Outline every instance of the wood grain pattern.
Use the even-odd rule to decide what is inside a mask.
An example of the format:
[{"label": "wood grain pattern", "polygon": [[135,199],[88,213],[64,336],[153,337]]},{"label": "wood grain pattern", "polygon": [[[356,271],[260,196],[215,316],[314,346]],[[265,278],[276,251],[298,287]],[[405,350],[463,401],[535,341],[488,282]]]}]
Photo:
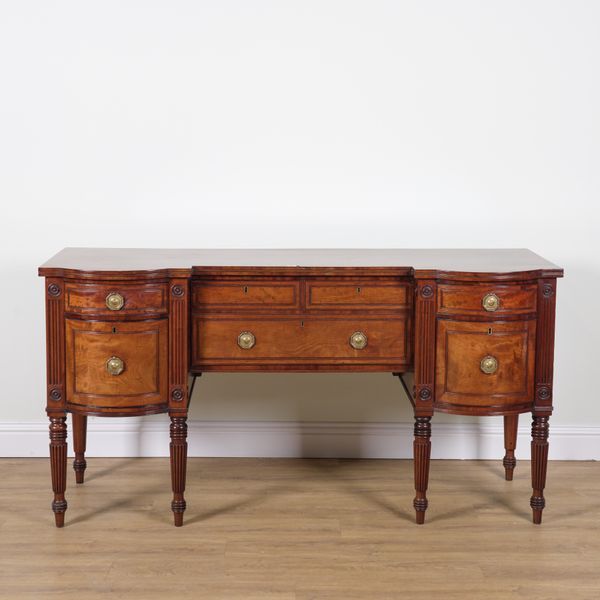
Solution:
[{"label": "wood grain pattern", "polygon": [[[484,283],[486,284],[456,285],[445,284],[438,286],[438,313],[443,314],[457,314],[478,315],[484,318],[498,318],[513,314],[520,314],[535,313],[537,304],[537,284],[510,284]],[[484,298],[487,294],[495,294],[499,300],[499,307],[493,312],[485,310],[482,303]]]},{"label": "wood grain pattern", "polygon": [[552,415],[553,383],[555,328],[556,280],[552,279],[541,279],[538,283],[538,328],[536,348],[536,360],[535,383],[536,387],[534,413],[540,415]]},{"label": "wood grain pattern", "polygon": [[[189,398],[188,381],[189,372],[218,371],[414,371],[412,399],[415,415],[415,509],[418,523],[424,522],[431,443],[431,417],[436,410],[460,415],[505,415],[505,478],[513,478],[517,414],[533,411],[532,472],[534,522],[541,522],[547,455],[547,416],[551,414],[556,280],[563,270],[527,250],[152,250],[128,249],[65,249],[38,270],[46,279],[48,396],[47,411],[51,420],[51,461],[57,523],[64,519],[63,428],[66,411],[73,412],[76,482],[84,482],[87,415],[138,415],[169,411],[171,421],[172,506],[176,525],[181,525],[185,508],[186,422]],[[124,296],[124,307],[111,312],[106,306],[106,296],[112,291]],[[113,355],[125,361],[122,374],[107,374],[106,361]],[[481,358],[492,355],[500,365],[495,373],[481,373]],[[242,349],[237,343],[241,331],[251,331],[257,340],[252,348]],[[497,311],[486,311],[482,305],[483,296],[493,293],[501,300]],[[356,331],[365,334],[368,342],[363,349],[352,348],[350,338]]]},{"label": "wood grain pattern", "polygon": [[413,502],[417,524],[423,524],[425,520],[425,513],[428,507],[427,493],[431,448],[431,419],[435,398],[435,359],[437,283],[433,280],[418,280],[415,292],[414,387],[414,411],[415,417],[413,451],[415,495]]},{"label": "wood grain pattern", "polygon": [[62,279],[46,278],[45,282],[46,288],[46,362],[47,370],[46,407],[48,414],[54,413],[59,416],[63,415],[66,404],[65,381],[65,332],[64,309],[64,293]]},{"label": "wood grain pattern", "polygon": [[545,507],[544,491],[546,479],[548,456],[549,416],[533,415],[531,435],[532,435],[531,450],[531,473],[533,493],[530,500],[530,504],[533,512],[533,524],[541,524],[542,518],[542,512]]},{"label": "wood grain pattern", "polygon": [[49,444],[52,487],[54,494],[54,498],[52,502],[52,509],[55,515],[55,525],[60,528],[64,526],[65,513],[67,509],[67,502],[65,498],[67,471],[67,428],[65,416],[60,417],[50,416],[49,430],[50,444]]},{"label": "wood grain pattern", "polygon": [[185,279],[173,279],[170,283],[169,328],[169,353],[168,358],[169,372],[168,397],[171,414],[179,413],[183,416],[187,415],[188,403],[188,376],[190,369],[189,330],[189,281]]},{"label": "wood grain pattern", "polygon": [[427,492],[429,476],[431,447],[431,417],[415,417],[413,450],[414,460],[414,478],[416,495],[413,501],[413,505],[416,513],[416,524],[423,524],[425,519],[425,513],[428,507]]},{"label": "wood grain pattern", "polygon": [[0,459],[0,599],[5,600],[113,600],[355,600],[482,600],[590,600],[599,597],[598,558],[600,554],[600,462],[549,461],[548,477],[555,483],[542,532],[532,528],[528,503],[520,501],[530,496],[529,461],[525,461],[511,484],[505,481],[500,461],[431,460],[430,487],[436,495],[427,512],[427,527],[414,526],[411,501],[413,468],[411,460],[257,459],[190,458],[188,464],[187,494],[190,500],[183,529],[171,530],[169,458],[96,458],[90,480],[71,492],[67,523],[63,531],[49,527],[46,507],[47,459]]},{"label": "wood grain pattern", "polygon": [[513,480],[513,473],[516,466],[516,460],[515,455],[518,427],[518,421],[519,417],[517,413],[516,415],[504,415],[504,437],[505,455],[503,459],[503,465],[505,469],[505,478],[508,482]]},{"label": "wood grain pattern", "polygon": [[409,308],[409,296],[411,288],[409,284],[401,284],[396,281],[382,282],[374,282],[363,279],[358,279],[353,281],[308,281],[306,287],[306,303],[307,309],[333,309],[337,310],[349,307],[356,309],[396,311]]},{"label": "wood grain pattern", "polygon": [[[440,320],[438,324],[436,378],[436,409],[449,412],[470,409],[471,414],[503,414],[504,409],[518,411],[530,407],[534,391],[535,349],[535,321],[530,320],[505,322],[472,322]],[[498,362],[497,371],[490,375],[481,371],[481,360],[486,356],[493,356]]]},{"label": "wood grain pattern", "polygon": [[87,431],[87,415],[74,413],[72,415],[72,425],[74,444],[74,449],[75,457],[73,463],[73,467],[76,477],[76,484],[84,484],[84,476],[87,465],[85,458]]},{"label": "wood grain pattern", "polygon": [[436,319],[436,282],[432,280],[419,281],[416,288],[415,313],[414,356],[414,379],[415,391],[414,395],[415,411],[415,416],[431,416],[433,412],[435,376]]},{"label": "wood grain pattern", "polygon": [[248,275],[268,275],[269,270],[293,276],[316,274],[343,275],[346,269],[349,275],[385,275],[394,277],[414,275],[418,278],[433,278],[452,279],[452,273],[458,278],[476,279],[491,274],[510,279],[549,277],[562,277],[562,269],[529,250],[523,249],[277,249],[162,249],[102,248],[65,248],[39,268],[39,275],[93,278],[130,278],[141,275],[146,278],[167,276],[176,277],[243,274]]},{"label": "wood grain pattern", "polygon": [[[67,282],[65,286],[66,302],[65,311],[70,314],[81,315],[95,315],[114,318],[130,317],[134,315],[145,317],[165,314],[167,310],[167,295],[166,284],[160,283],[131,283],[120,281],[112,283],[93,283]],[[118,310],[110,310],[106,304],[106,297],[112,293],[119,293],[125,301],[123,307]]]},{"label": "wood grain pattern", "polygon": [[[409,460],[189,459],[187,491],[190,501],[183,529],[170,530],[168,458],[126,459],[95,459],[95,474],[85,486],[73,490],[64,531],[48,527],[43,495],[47,486],[47,460],[29,459],[0,459],[0,565],[0,599],[37,600],[58,597],[64,600],[103,600],[108,597],[135,600],[237,600],[388,600],[424,598],[435,600],[591,600],[600,592],[597,562],[600,555],[600,462],[550,461],[548,476],[556,482],[543,531],[531,531],[529,506],[517,500],[530,496],[529,464],[507,484],[499,461],[431,461],[430,485],[437,497],[428,510],[428,526],[418,528],[412,521],[412,464]],[[67,562],[57,561],[57,553],[70,557]],[[573,489],[577,494],[577,509],[573,511]]]},{"label": "wood grain pattern", "polygon": [[[67,385],[68,405],[88,408],[92,411],[97,408],[135,409],[154,405],[165,407],[167,403],[167,368],[168,364],[167,349],[167,320],[109,322],[66,319]],[[123,372],[116,376],[110,374],[106,367],[107,360],[114,356],[123,360],[125,367]]]},{"label": "wood grain pattern", "polygon": [[272,309],[279,308],[288,309],[297,308],[299,301],[299,281],[291,279],[284,281],[257,281],[253,278],[248,280],[226,281],[220,281],[200,280],[193,283],[192,291],[193,297],[192,301],[194,310],[201,310],[221,308],[225,309],[243,310],[247,308],[267,308]]},{"label": "wood grain pattern", "polygon": [[544,489],[546,478],[548,456],[549,418],[553,410],[553,380],[554,358],[555,326],[556,279],[539,279],[538,284],[538,330],[536,350],[535,393],[533,412],[531,452],[532,457],[531,466],[532,485],[533,491],[530,503],[532,510],[534,524],[542,524],[542,513],[545,507]]},{"label": "wood grain pattern", "polygon": [[[409,363],[408,334],[409,328],[406,319],[344,318],[339,317],[323,319],[311,318],[272,318],[212,316],[206,318],[194,316],[192,320],[193,331],[192,346],[192,366],[201,370],[213,370],[220,365],[230,368],[238,364],[256,365],[257,370],[263,365],[309,364],[322,363],[326,365],[353,364],[358,371],[361,365],[380,365],[382,370],[393,370],[394,365],[401,369]],[[362,330],[367,336],[369,344],[362,350],[354,349],[350,344],[351,334]],[[238,346],[238,335],[245,331],[251,331],[256,337],[256,345],[248,350]]]},{"label": "wood grain pattern", "polygon": [[174,516],[174,525],[180,528],[183,524],[183,514],[186,508],[186,502],[184,496],[186,482],[187,446],[187,422],[186,417],[171,415],[170,436],[170,453],[171,473],[173,496],[171,506]]}]

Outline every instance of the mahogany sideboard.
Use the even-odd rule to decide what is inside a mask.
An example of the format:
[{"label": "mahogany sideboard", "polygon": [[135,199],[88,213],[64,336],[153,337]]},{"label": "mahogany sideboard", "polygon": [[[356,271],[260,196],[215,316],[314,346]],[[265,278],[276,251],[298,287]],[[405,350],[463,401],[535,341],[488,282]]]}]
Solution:
[{"label": "mahogany sideboard", "polygon": [[170,417],[170,450],[173,498],[171,506],[176,527],[183,524],[190,377],[205,372],[340,372],[391,372],[399,377],[414,408],[414,474],[416,523],[423,523],[428,503],[427,494],[431,441],[431,420],[435,411],[464,415],[504,415],[505,449],[503,463],[507,481],[513,476],[518,414],[532,412],[531,470],[533,523],[541,524],[548,453],[549,418],[552,412],[552,393],[556,283],[563,269],[524,249],[468,250],[194,250],[65,248],[38,269],[45,282],[47,345],[47,411],[50,421],[50,456],[55,524],[64,525],[67,469],[67,413],[72,413],[75,482],[84,482],[87,415],[122,416],[168,413]]}]

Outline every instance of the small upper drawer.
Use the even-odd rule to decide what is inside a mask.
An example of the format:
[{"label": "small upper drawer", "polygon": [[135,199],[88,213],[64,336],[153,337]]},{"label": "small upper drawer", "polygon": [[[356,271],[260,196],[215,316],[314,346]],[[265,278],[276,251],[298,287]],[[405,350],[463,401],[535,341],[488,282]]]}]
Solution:
[{"label": "small upper drawer", "polygon": [[357,281],[348,282],[308,281],[307,286],[307,309],[337,309],[344,308],[394,310],[409,307],[409,285],[396,282],[390,283]]},{"label": "small upper drawer", "polygon": [[298,304],[298,291],[299,285],[298,281],[195,281],[192,288],[192,304],[194,309],[218,308],[222,307],[227,309],[236,308],[295,308]]},{"label": "small upper drawer", "polygon": [[467,314],[490,315],[497,314],[501,315],[531,313],[536,312],[537,300],[537,288],[535,284],[491,284],[457,285],[443,284],[438,286],[438,312],[442,314]]},{"label": "small upper drawer", "polygon": [[167,295],[166,285],[157,283],[147,284],[120,283],[67,283],[65,287],[66,293],[66,312],[85,315],[85,314],[104,315],[121,313],[147,315],[167,313]]}]

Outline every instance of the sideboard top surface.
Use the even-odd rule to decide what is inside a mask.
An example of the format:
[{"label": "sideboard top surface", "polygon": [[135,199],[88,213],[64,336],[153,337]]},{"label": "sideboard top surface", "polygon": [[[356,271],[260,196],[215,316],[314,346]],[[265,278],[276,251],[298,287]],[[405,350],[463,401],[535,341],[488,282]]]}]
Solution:
[{"label": "sideboard top surface", "polygon": [[125,248],[64,248],[39,268],[39,274],[43,276],[61,276],[78,272],[82,273],[157,272],[167,270],[172,274],[181,275],[221,269],[279,269],[283,270],[304,269],[376,269],[392,271],[398,275],[404,275],[446,272],[505,274],[527,272],[537,272],[541,275],[551,277],[562,276],[562,269],[527,249],[147,249]]}]

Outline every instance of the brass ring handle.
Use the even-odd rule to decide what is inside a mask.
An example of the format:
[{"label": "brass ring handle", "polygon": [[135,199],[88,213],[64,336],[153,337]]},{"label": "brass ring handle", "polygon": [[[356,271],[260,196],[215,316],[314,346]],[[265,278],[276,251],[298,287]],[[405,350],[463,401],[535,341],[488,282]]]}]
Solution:
[{"label": "brass ring handle", "polygon": [[106,365],[107,370],[110,375],[117,376],[121,374],[124,370],[125,366],[124,362],[120,357],[113,356],[107,360]]},{"label": "brass ring handle", "polygon": [[364,349],[367,345],[368,339],[365,333],[361,331],[357,331],[352,334],[349,341],[350,345],[355,349],[359,350]]},{"label": "brass ring handle", "polygon": [[484,296],[482,301],[482,305],[485,310],[489,312],[495,312],[499,308],[500,304],[500,300],[498,296],[493,293],[489,293]]},{"label": "brass ring handle", "polygon": [[109,310],[117,311],[122,309],[124,305],[124,297],[120,294],[116,292],[112,292],[107,295],[106,300],[106,305]]},{"label": "brass ring handle", "polygon": [[493,374],[497,371],[498,367],[498,360],[494,357],[489,355],[484,357],[481,361],[480,366],[481,371],[486,374]]},{"label": "brass ring handle", "polygon": [[245,349],[250,349],[256,344],[256,339],[253,333],[248,331],[244,331],[239,334],[238,339],[238,344],[240,348]]}]

